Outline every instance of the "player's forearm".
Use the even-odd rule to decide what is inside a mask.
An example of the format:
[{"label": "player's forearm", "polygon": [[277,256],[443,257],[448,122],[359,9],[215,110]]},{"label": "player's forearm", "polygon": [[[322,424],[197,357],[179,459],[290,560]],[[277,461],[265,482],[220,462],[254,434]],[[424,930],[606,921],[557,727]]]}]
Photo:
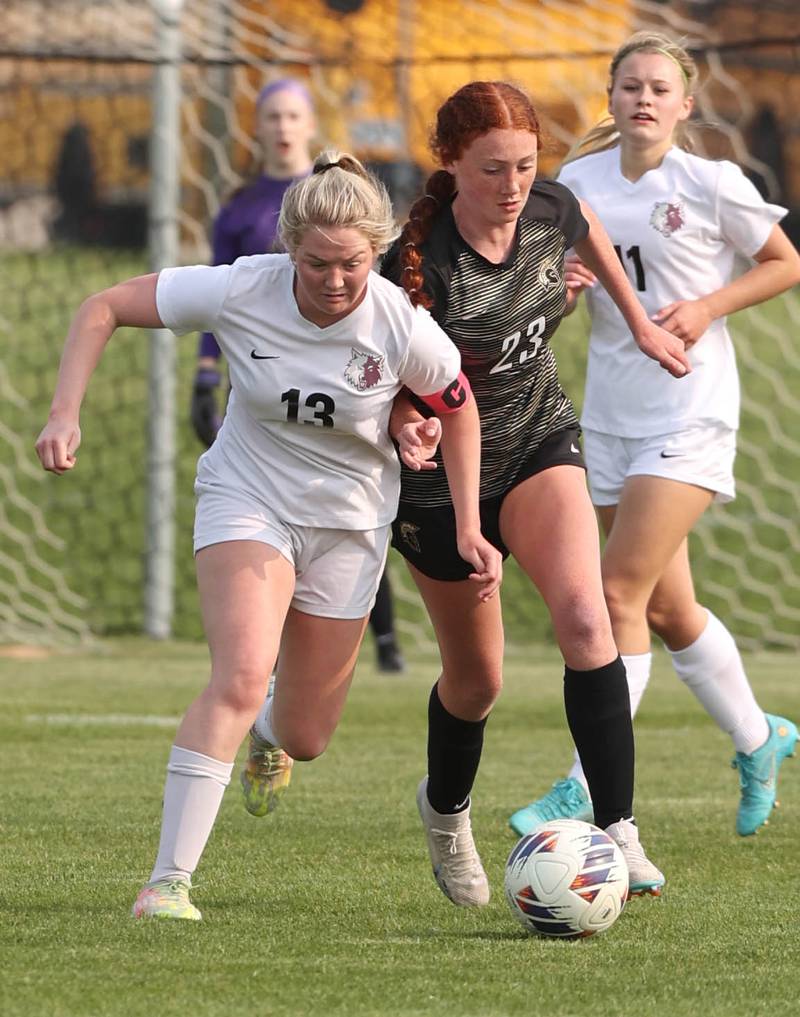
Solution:
[{"label": "player's forearm", "polygon": [[566,303],[562,317],[566,317],[572,314],[575,310],[579,301],[580,293],[568,288],[566,295]]},{"label": "player's forearm", "polygon": [[393,440],[397,441],[404,425],[410,423],[415,423],[422,420],[423,416],[412,403],[407,388],[402,388],[395,397],[389,419],[389,433]]},{"label": "player's forearm", "polygon": [[574,244],[574,249],[584,263],[598,279],[617,306],[624,319],[634,334],[648,319],[646,313],[636,296],[605,229],[600,221],[588,205],[581,201],[581,209],[590,227],[589,234],[585,239]]},{"label": "player's forearm", "polygon": [[455,513],[457,528],[460,533],[480,531],[479,489],[480,483],[480,451],[481,441],[479,416],[474,398],[470,397],[469,402],[459,411],[443,415],[441,419],[442,433],[440,445]]},{"label": "player's forearm", "polygon": [[51,405],[50,416],[59,415],[77,416],[90,379],[101,357],[106,345],[116,329],[121,326],[162,327],[155,303],[156,274],[131,279],[89,297],[82,304],[75,315],[68,331],[61,359],[55,392]]},{"label": "player's forearm", "polygon": [[712,317],[716,319],[762,302],[780,294],[800,282],[800,258],[797,262],[789,259],[776,258],[761,262],[726,286],[705,296],[702,299]]},{"label": "player's forearm", "polygon": [[76,313],[68,331],[60,363],[57,381],[49,416],[60,415],[77,417],[90,379],[104,350],[116,327],[116,320],[103,292],[87,298]]}]

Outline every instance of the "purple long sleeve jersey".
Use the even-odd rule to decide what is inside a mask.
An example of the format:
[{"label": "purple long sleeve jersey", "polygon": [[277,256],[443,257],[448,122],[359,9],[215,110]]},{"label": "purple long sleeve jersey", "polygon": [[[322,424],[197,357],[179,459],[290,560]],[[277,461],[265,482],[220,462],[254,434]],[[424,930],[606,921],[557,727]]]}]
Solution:
[{"label": "purple long sleeve jersey", "polygon": [[[296,178],[278,179],[264,175],[238,191],[220,211],[214,223],[212,247],[214,265],[230,264],[242,256],[271,252],[275,243],[280,207],[283,195]],[[198,356],[219,359],[221,352],[213,333],[203,333],[199,340]]]}]

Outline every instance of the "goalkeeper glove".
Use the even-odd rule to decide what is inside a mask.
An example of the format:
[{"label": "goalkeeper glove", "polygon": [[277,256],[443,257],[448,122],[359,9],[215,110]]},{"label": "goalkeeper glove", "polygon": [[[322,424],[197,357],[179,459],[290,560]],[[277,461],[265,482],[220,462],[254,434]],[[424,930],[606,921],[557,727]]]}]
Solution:
[{"label": "goalkeeper glove", "polygon": [[216,389],[220,386],[221,377],[219,371],[208,368],[202,368],[197,371],[193,387],[190,410],[190,419],[196,434],[200,441],[209,447],[213,444],[222,421],[217,406]]}]

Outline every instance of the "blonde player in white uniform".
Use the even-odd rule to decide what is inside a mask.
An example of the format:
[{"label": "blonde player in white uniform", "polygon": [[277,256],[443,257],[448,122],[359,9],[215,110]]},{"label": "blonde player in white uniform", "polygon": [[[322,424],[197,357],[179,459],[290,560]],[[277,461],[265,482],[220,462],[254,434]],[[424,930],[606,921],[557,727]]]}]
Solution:
[{"label": "blonde player in white uniform", "polygon": [[[800,258],[778,224],[787,210],[765,202],[735,164],[690,155],[685,126],[691,112],[698,70],[688,53],[665,35],[642,32],[631,37],[612,58],[608,96],[612,120],[598,126],[577,147],[577,156],[563,167],[559,179],[597,212],[650,317],[685,342],[693,372],[678,383],[640,354],[615,304],[577,257],[567,258],[567,280],[572,302],[585,290],[591,317],[589,360],[582,422],[591,495],[608,538],[603,557],[603,582],[615,638],[625,663],[634,714],[651,672],[650,629],[664,641],[677,673],[721,729],[732,737],[742,790],[735,828],[740,835],[755,834],[775,805],[776,776],[783,758],[793,753],[798,734],[791,720],[764,713],[755,700],[733,638],[722,622],[696,601],[688,554],[688,534],[710,503],[734,498],[733,466],[739,417],[739,379],[725,315],[773,297],[800,281]],[[511,826],[521,834],[555,815],[589,819],[593,813],[577,754],[571,773],[541,799],[511,815]],[[734,256],[749,258],[751,267],[734,279]]]},{"label": "blonde player in white uniform", "polygon": [[404,384],[432,402],[440,418],[459,524],[459,548],[474,569],[477,597],[490,598],[500,584],[501,555],[481,537],[478,508],[479,422],[456,348],[427,312],[415,309],[403,291],[370,270],[397,232],[387,193],[354,158],[327,151],[318,158],[313,173],[288,190],[281,209],[280,232],[287,254],[245,256],[229,266],[176,268],[129,280],[85,300],[68,333],[49,420],[36,444],[43,467],[59,474],[73,467],[80,439],[79,410],[88,381],[107,341],[118,326],[168,327],[178,334],[208,329],[217,337],[230,365],[232,394],[218,439],[198,462],[194,542],[202,615],[211,655],[211,680],[183,717],[168,762],[160,848],[151,877],[134,904],[133,915],[198,920],[201,914],[189,900],[190,879],[210,835],[238,748],[264,700],[267,679],[280,651],[280,673],[270,721],[281,746],[294,758],[310,759],[323,752],[339,721],[367,619],[382,571],[399,494],[399,464],[387,429],[393,398]]}]

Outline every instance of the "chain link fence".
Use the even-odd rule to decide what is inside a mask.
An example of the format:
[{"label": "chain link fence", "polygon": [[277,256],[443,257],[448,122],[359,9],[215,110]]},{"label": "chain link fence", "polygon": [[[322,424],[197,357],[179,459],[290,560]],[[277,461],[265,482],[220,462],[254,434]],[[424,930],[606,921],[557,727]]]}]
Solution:
[{"label": "chain link fence", "polygon": [[[124,0],[7,0],[0,14],[0,389],[0,642],[70,643],[101,634],[143,632],[193,638],[200,635],[191,551],[192,479],[199,448],[186,420],[196,347],[193,340],[123,331],[114,338],[90,387],[84,408],[81,464],[69,478],[44,475],[34,463],[33,442],[44,421],[67,323],[84,296],[130,274],[209,258],[210,225],[222,202],[258,165],[253,128],[255,98],[265,81],[290,74],[305,80],[318,105],[319,141],[354,151],[384,177],[401,216],[432,166],[426,139],[437,105],[460,84],[473,78],[504,78],[526,86],[541,111],[547,135],[541,169],[553,173],[569,145],[603,114],[608,58],[631,30],[661,27],[680,37],[698,58],[703,84],[698,103],[703,154],[737,160],[769,197],[791,208],[786,225],[797,243],[800,217],[800,38],[794,2],[668,3],[623,0],[306,0],[152,0],[151,4]],[[729,623],[745,647],[800,648],[800,542],[798,500],[800,409],[799,300],[796,293],[736,316],[733,325],[745,389],[736,503],[707,513],[692,545],[700,594]],[[546,611],[512,567],[505,582],[504,607],[511,648],[550,636]],[[580,403],[585,353],[586,324],[576,314],[555,339],[565,388]],[[401,623],[409,642],[431,643],[425,615],[401,564],[392,562]]]}]

